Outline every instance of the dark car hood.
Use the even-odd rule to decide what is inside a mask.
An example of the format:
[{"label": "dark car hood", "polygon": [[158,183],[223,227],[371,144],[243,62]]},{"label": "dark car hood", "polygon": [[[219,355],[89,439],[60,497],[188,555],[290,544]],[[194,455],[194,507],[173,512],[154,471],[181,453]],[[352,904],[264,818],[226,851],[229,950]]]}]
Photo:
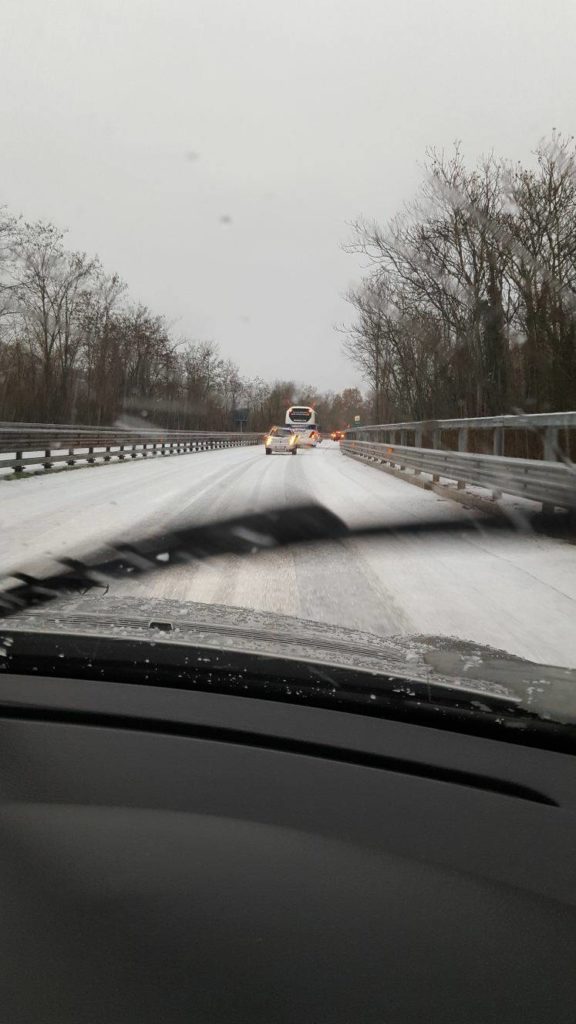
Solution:
[{"label": "dark car hood", "polygon": [[308,662],[378,675],[429,683],[478,695],[480,708],[482,695],[511,699],[521,707],[542,718],[569,723],[576,722],[576,670],[536,664],[484,645],[447,636],[410,635],[386,637],[333,625],[236,607],[180,601],[87,595],[63,600],[0,620],[0,644],[3,633],[32,631],[47,634],[89,636],[208,648]]}]

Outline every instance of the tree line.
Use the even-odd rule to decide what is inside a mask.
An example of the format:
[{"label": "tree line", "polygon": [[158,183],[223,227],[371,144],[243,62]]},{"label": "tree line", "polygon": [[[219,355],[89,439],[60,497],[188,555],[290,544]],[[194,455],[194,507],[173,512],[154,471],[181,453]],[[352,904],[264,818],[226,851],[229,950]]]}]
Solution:
[{"label": "tree line", "polygon": [[238,430],[242,410],[248,410],[243,430],[266,430],[274,423],[283,423],[287,406],[296,402],[316,405],[320,424],[328,430],[346,426],[357,415],[366,416],[369,410],[357,388],[325,393],[292,380],[271,382],[243,377],[236,362],[222,356],[215,342],[174,338],[165,318],[130,300],[126,284],[115,274],[106,273],[98,258],[67,249],[65,235],[49,222],[28,223],[2,208],[0,212],[0,421],[106,424],[136,421],[174,429],[211,430]]},{"label": "tree line", "polygon": [[517,411],[540,412],[576,409],[576,147],[573,139],[554,134],[537,147],[531,166],[508,162],[492,155],[469,167],[458,144],[450,154],[428,150],[421,186],[415,200],[385,226],[362,219],[354,224],[352,241],[344,248],[368,261],[367,274],[346,296],[354,309],[353,322],[345,330],[345,351],[360,369],[373,397],[372,422],[492,415]]}]

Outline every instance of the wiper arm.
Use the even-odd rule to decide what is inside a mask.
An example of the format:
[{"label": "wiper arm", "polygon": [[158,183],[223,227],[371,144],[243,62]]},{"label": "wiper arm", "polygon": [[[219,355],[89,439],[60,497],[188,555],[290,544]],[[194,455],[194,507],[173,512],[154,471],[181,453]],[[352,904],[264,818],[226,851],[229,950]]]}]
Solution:
[{"label": "wiper arm", "polygon": [[317,503],[240,516],[207,525],[175,528],[152,532],[136,543],[129,543],[119,540],[80,559],[58,558],[56,570],[43,578],[24,572],[16,572],[0,578],[0,615],[5,617],[38,605],[42,605],[70,593],[79,593],[108,586],[114,579],[141,576],[160,570],[222,555],[247,555],[305,543],[376,537],[383,540],[407,537],[493,531],[518,532],[519,526],[503,517],[470,518],[463,516],[456,519],[406,522],[349,528],[338,516]]}]

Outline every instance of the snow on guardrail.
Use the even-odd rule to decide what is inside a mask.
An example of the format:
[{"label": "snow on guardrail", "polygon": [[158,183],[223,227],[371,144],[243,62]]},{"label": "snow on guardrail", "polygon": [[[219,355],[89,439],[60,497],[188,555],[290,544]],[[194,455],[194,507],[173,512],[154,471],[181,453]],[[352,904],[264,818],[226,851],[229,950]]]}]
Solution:
[{"label": "snow on guardrail", "polygon": [[434,484],[443,479],[456,482],[457,488],[462,489],[466,484],[488,489],[494,498],[507,494],[542,503],[546,511],[557,507],[576,510],[576,467],[569,463],[511,458],[495,455],[484,455],[353,440],[345,439],[340,446],[343,454],[368,463],[391,466],[400,470],[412,469],[416,475],[429,474]]},{"label": "snow on guardrail", "polygon": [[23,474],[27,469],[48,470],[60,464],[69,467],[79,464],[91,465],[101,462],[122,461],[131,459],[174,455],[258,444],[262,435],[256,433],[171,431],[63,425],[4,423],[0,425],[0,476],[9,473]]}]

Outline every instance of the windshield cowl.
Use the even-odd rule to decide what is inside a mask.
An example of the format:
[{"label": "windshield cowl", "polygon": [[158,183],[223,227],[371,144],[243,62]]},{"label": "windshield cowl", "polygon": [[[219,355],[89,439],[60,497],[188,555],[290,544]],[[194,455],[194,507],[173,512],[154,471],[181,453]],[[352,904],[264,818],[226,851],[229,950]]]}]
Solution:
[{"label": "windshield cowl", "polygon": [[[230,606],[175,601],[88,595],[66,599],[0,620],[0,639],[15,631],[135,641],[142,643],[238,652],[351,670],[373,676],[373,686],[379,676],[446,689],[460,695],[476,695],[479,711],[492,710],[495,699],[545,720],[568,724],[576,721],[575,691],[576,671],[536,664],[486,646],[452,637],[419,635],[386,637],[318,622]],[[4,667],[9,667],[5,660],[10,648],[4,648]],[[482,697],[491,705],[482,706]],[[99,643],[99,657],[104,649]]]}]

